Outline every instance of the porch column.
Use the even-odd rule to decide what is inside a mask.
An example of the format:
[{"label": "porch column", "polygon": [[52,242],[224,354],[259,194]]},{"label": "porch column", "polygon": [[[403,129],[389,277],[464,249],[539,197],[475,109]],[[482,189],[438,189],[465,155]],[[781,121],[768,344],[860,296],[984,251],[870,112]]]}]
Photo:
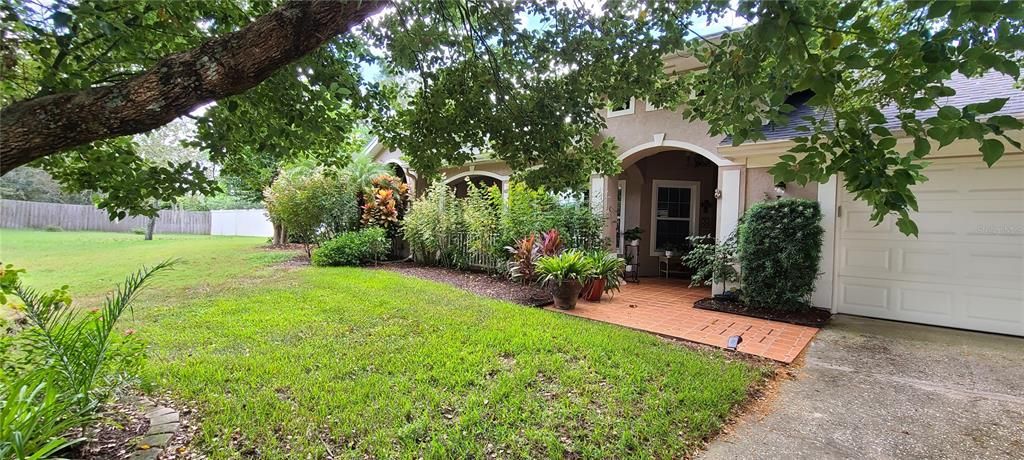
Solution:
[{"label": "porch column", "polygon": [[[718,188],[715,195],[718,199],[718,219],[716,231],[716,239],[721,242],[728,238],[737,229],[739,220],[743,213],[744,200],[743,193],[743,183],[744,167],[739,166],[735,167],[719,167]],[[715,293],[723,291],[723,283],[716,283],[713,287]]]},{"label": "porch column", "polygon": [[811,298],[813,305],[821,308],[825,308],[835,312],[835,307],[832,302],[833,298],[834,259],[835,251],[836,229],[838,213],[838,176],[832,176],[827,182],[818,184],[818,194],[817,199],[820,205],[822,213],[822,226],[824,230],[823,242],[821,250],[821,263],[819,267],[820,274],[815,283],[815,288]]},{"label": "porch column", "polygon": [[594,174],[590,180],[590,205],[593,212],[597,215],[603,217],[602,237],[609,242],[613,242],[616,236],[615,218],[617,209],[617,178],[609,176]]}]

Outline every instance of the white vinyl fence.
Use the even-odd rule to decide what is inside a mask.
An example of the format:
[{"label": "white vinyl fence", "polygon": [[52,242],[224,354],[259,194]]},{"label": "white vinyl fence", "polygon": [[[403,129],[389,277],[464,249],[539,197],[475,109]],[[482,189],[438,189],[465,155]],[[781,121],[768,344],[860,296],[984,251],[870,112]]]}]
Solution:
[{"label": "white vinyl fence", "polygon": [[228,235],[273,237],[273,224],[269,221],[265,209],[246,209],[244,210],[220,210],[210,211],[211,224],[210,235]]},{"label": "white vinyl fence", "polygon": [[[106,212],[89,205],[78,205],[55,203],[32,202],[0,199],[0,228],[37,228],[58,227],[64,231],[85,230],[119,232],[129,232],[135,229],[145,228],[148,219],[144,217],[132,217],[117,221],[110,221]],[[181,233],[211,235],[259,236],[268,237],[273,236],[273,227],[263,209],[247,209],[249,210],[189,211],[161,210],[155,226],[155,233]]]},{"label": "white vinyl fence", "polygon": [[[91,205],[79,205],[55,203],[32,202],[13,200],[0,200],[0,227],[11,228],[37,228],[58,227],[63,230],[87,230],[117,232],[129,232],[134,229],[147,227],[148,217],[132,217],[112,222],[105,211],[97,209]],[[208,212],[161,210],[155,226],[155,233],[175,233],[210,234],[210,216]]]}]

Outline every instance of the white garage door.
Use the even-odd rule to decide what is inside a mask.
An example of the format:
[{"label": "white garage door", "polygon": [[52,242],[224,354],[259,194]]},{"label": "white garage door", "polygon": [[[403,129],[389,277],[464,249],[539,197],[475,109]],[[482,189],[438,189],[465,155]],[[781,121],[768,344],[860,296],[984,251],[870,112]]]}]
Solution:
[{"label": "white garage door", "polygon": [[849,195],[840,195],[841,213],[837,226],[837,304],[838,312],[889,319],[1024,336],[1024,159],[1007,156],[990,169],[978,158],[937,160],[924,171],[930,180],[915,189],[921,211],[913,217],[920,228],[920,238],[901,235],[890,217],[876,228],[868,219],[870,212],[863,203],[853,201]]}]

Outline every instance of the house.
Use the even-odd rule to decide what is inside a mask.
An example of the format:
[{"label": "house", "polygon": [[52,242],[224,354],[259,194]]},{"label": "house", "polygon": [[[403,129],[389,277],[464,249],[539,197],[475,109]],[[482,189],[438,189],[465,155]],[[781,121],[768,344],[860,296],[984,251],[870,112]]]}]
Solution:
[{"label": "house", "polygon": [[[929,154],[928,181],[915,188],[921,210],[913,216],[921,231],[918,238],[903,236],[889,218],[876,227],[869,219],[869,208],[846,193],[835,178],[823,184],[777,186],[768,170],[790,147],[808,107],[800,105],[787,126],[764,126],[765,140],[733,146],[721,136],[709,136],[706,123],[685,121],[679,114],[635,99],[623,106],[608,110],[606,135],[616,138],[622,170],[618,176],[592,176],[590,183],[590,204],[608,218],[605,234],[621,253],[623,230],[639,226],[644,232],[637,259],[641,275],[659,275],[659,259],[667,245],[682,241],[686,236],[710,234],[720,238],[732,234],[742,213],[755,202],[781,195],[819,200],[824,212],[825,238],[821,271],[813,298],[814,304],[834,312],[1013,335],[1024,336],[1024,156],[1020,150],[1008,145],[1006,155],[991,169],[981,160],[976,141],[959,141]],[[949,84],[958,91],[946,104],[959,106],[996,97],[1010,98],[1000,114],[1024,116],[1024,92],[1015,88],[1012,78],[994,74],[978,79],[954,78]],[[502,161],[482,160],[446,170],[446,182],[456,184],[469,180],[506,187],[512,172]],[[380,161],[397,165],[416,190],[425,186],[401,159],[401,154],[376,143],[366,149]],[[674,55],[664,60],[668,71],[699,69],[702,65],[690,56]],[[912,139],[902,139],[899,144],[910,151]],[[895,113],[887,113],[896,127]]]}]

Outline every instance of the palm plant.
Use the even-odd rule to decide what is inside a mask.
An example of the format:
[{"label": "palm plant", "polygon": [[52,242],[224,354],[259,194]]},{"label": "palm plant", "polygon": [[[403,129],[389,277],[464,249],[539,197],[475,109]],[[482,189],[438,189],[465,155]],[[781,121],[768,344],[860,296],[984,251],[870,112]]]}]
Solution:
[{"label": "palm plant", "polygon": [[577,299],[584,283],[592,277],[593,271],[587,257],[583,252],[576,250],[569,250],[555,256],[544,256],[536,261],[536,273],[538,277],[538,281],[542,286],[554,286],[553,299],[556,307],[567,309],[575,307]]},{"label": "palm plant", "polygon": [[146,267],[131,275],[106,298],[103,307],[88,313],[83,319],[73,307],[65,287],[45,294],[19,284],[16,288],[16,294],[24,301],[26,318],[32,327],[25,332],[30,348],[46,358],[55,372],[57,387],[68,394],[85,396],[81,403],[85,406],[95,405],[100,398],[95,393],[97,380],[101,377],[112,341],[111,337],[115,324],[125,312],[131,310],[131,305],[138,292],[159,272],[169,268],[176,262],[168,260],[151,267]]},{"label": "palm plant", "polygon": [[357,187],[357,190],[364,190],[370,188],[374,179],[380,176],[390,174],[391,170],[389,166],[385,164],[377,162],[369,155],[358,154],[353,156],[349,163],[342,170],[342,174],[349,182]]},{"label": "palm plant", "polygon": [[27,287],[17,280],[12,290],[5,286],[4,291],[11,291],[23,301],[27,327],[14,337],[17,344],[25,346],[17,354],[22,362],[16,365],[6,352],[0,357],[15,375],[13,379],[0,381],[0,458],[39,459],[52,457],[65,448],[82,441],[82,438],[67,439],[63,436],[72,428],[81,427],[95,419],[98,405],[115,383],[103,379],[109,376],[124,377],[126,359],[112,359],[112,355],[134,352],[141,358],[141,347],[128,349],[125,342],[118,342],[112,337],[115,325],[126,311],[130,311],[132,302],[141,289],[159,272],[173,265],[174,261],[165,261],[150,268],[145,268],[128,277],[106,300],[103,306],[83,315],[72,307],[67,285],[45,294]]},{"label": "palm plant", "polygon": [[[598,249],[587,254],[587,258],[591,268],[592,272],[591,276],[594,281],[601,285],[601,289],[596,293],[590,293],[598,299],[600,298],[599,293],[604,292],[619,291],[621,285],[624,281],[622,275],[625,265],[625,260],[612,253]],[[592,296],[590,300],[596,300]]]}]

